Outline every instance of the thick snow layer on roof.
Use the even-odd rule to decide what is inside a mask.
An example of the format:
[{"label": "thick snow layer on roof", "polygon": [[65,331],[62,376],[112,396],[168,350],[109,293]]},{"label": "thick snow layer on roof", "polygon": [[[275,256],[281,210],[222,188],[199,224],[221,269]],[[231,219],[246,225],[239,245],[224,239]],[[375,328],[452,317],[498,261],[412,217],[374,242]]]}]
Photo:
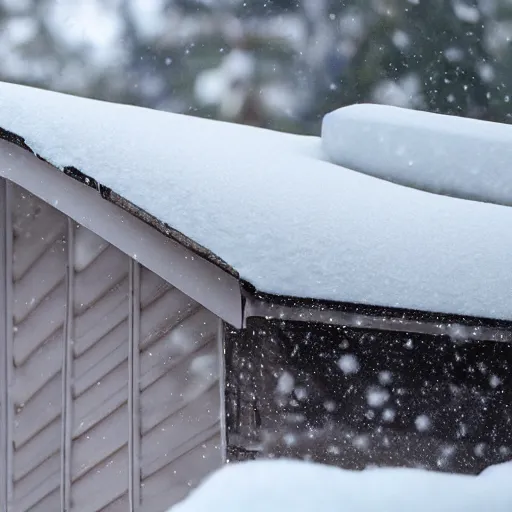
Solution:
[{"label": "thick snow layer on roof", "polygon": [[360,472],[355,472],[309,463],[281,460],[253,462],[229,465],[216,473],[186,499],[171,509],[172,512],[385,512],[508,512],[512,509],[512,462],[492,467],[477,476],[466,476],[407,469],[370,469]]},{"label": "thick snow layer on roof", "polygon": [[512,126],[502,124],[429,113],[388,106],[362,104],[342,108],[325,116],[322,128],[322,142],[323,148],[330,161],[364,173],[397,183],[451,196],[505,205],[512,205]]},{"label": "thick snow layer on roof", "polygon": [[89,100],[8,84],[0,84],[0,127],[23,137],[30,148],[57,167],[73,166],[218,255],[258,289],[268,293],[495,318],[512,319],[512,237],[512,209],[433,195],[376,179],[324,161],[319,138],[296,136],[144,109]]}]

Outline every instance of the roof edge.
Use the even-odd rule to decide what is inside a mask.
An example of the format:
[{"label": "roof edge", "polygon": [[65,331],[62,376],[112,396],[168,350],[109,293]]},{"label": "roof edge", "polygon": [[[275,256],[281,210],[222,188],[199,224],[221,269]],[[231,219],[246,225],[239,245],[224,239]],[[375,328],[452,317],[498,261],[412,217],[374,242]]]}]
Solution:
[{"label": "roof edge", "polygon": [[350,303],[269,294],[260,291],[245,281],[241,280],[242,292],[244,299],[244,308],[243,321],[244,327],[248,318],[256,316],[275,320],[320,323],[331,325],[408,332],[419,332],[449,336],[455,339],[470,339],[500,342],[512,342],[512,321],[462,315],[381,306]]},{"label": "roof edge", "polygon": [[0,179],[21,187],[50,205],[81,225],[90,230],[159,276],[195,301],[228,323],[237,328],[242,326],[243,300],[239,279],[177,241],[167,236],[113,202],[104,198],[94,184],[78,179],[69,179],[64,172],[57,172],[56,168],[33,153],[0,138]]},{"label": "roof edge", "polygon": [[17,134],[0,127],[0,138],[8,142],[12,143],[36,156],[39,159],[65,174],[67,176],[98,191],[103,199],[112,203],[142,221],[146,224],[167,237],[177,242],[201,257],[209,261],[234,277],[238,279],[239,275],[237,271],[221,258],[205,247],[197,243],[179,231],[173,228],[126,199],[109,188],[103,185],[96,180],[75,167],[69,166],[60,169],[47,160],[41,155],[32,150],[23,137]]},{"label": "roof edge", "polygon": [[[65,176],[90,188],[100,195],[102,200],[115,206],[147,225],[157,232],[215,266],[240,283],[242,299],[242,323],[252,316],[261,316],[271,319],[314,322],[337,325],[352,325],[356,327],[370,327],[388,330],[417,331],[424,332],[427,324],[429,332],[454,336],[455,331],[461,327],[470,327],[479,334],[474,339],[488,339],[492,341],[512,341],[512,321],[464,315],[341,302],[318,299],[277,295],[260,291],[247,281],[243,280],[235,269],[214,253],[144,210],[73,166],[59,168],[31,149],[22,136],[0,127],[0,139],[19,147]],[[224,319],[239,328],[239,322],[234,322]]]}]

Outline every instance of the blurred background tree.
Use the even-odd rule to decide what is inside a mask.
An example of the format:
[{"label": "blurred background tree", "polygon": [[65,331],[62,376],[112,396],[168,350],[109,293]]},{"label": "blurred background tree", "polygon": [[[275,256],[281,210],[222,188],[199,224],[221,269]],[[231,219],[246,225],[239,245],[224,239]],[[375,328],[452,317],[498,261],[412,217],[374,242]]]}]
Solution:
[{"label": "blurred background tree", "polygon": [[318,133],[322,115],[331,110],[355,102],[374,102],[505,122],[509,121],[512,78],[512,0],[0,0],[0,79],[89,97],[303,133]]}]

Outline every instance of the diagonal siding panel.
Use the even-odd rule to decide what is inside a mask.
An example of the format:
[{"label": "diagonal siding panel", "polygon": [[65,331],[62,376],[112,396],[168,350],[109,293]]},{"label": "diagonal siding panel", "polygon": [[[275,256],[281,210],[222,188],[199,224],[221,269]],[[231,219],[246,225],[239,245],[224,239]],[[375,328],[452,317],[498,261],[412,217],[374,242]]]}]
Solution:
[{"label": "diagonal siding panel", "polygon": [[130,510],[129,497],[127,493],[122,496],[99,511],[100,512],[127,512]]},{"label": "diagonal siding panel", "polygon": [[162,512],[184,497],[204,476],[221,464],[219,421],[220,402],[217,318],[187,296],[85,228],[77,225],[48,205],[16,186],[4,187],[0,181],[2,198],[10,203],[3,211],[1,223],[10,231],[4,239],[2,273],[8,276],[3,297],[2,325],[7,339],[1,351],[3,372],[0,389],[0,403],[3,468],[0,495],[0,508],[13,512],[63,511],[70,512]]},{"label": "diagonal siding panel", "polygon": [[129,258],[84,227],[74,227],[73,240],[73,309],[71,335],[73,346],[72,362],[71,439],[71,452],[70,469],[72,510],[83,512],[96,512],[121,502],[128,490],[128,430],[129,426],[128,405],[128,380],[129,296],[128,284]]},{"label": "diagonal siding panel", "polygon": [[65,288],[67,251],[66,242],[66,218],[51,207],[18,187],[12,186],[11,205],[13,227],[12,280],[13,348],[13,370],[11,394],[13,406],[13,459],[12,476],[14,492],[12,509],[17,512],[45,510],[58,505],[60,493],[62,404],[61,379],[63,344],[63,332],[66,304]]},{"label": "diagonal siding panel", "polygon": [[208,439],[199,441],[194,438],[190,440],[190,445],[184,453],[179,455],[161,469],[145,479],[142,491],[142,499],[144,504],[143,511],[164,512],[173,504],[185,498],[188,493],[198,484],[201,479],[219,467],[220,463],[219,453],[219,437],[218,428]]},{"label": "diagonal siding panel", "polygon": [[219,376],[219,356],[216,338],[217,328],[217,318],[176,289],[170,288],[160,295],[156,290],[165,288],[149,270],[143,269],[141,275],[141,290],[149,290],[155,286],[154,299],[148,302],[141,300],[139,349],[140,443],[141,510],[145,512],[162,512],[180,500],[206,475],[221,464],[219,411],[220,407]]}]

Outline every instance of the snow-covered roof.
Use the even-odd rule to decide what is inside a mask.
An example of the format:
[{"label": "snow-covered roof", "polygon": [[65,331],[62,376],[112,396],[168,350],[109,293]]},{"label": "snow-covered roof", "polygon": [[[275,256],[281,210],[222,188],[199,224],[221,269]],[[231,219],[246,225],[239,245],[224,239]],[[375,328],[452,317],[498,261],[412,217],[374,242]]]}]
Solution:
[{"label": "snow-covered roof", "polygon": [[512,510],[512,491],[510,484],[512,477],[512,462],[490,467],[477,476],[446,474],[413,469],[368,469],[360,472],[343,470],[325,465],[285,460],[251,462],[228,465],[206,480],[202,486],[182,502],[171,508],[171,512],[238,512],[242,509],[246,512],[413,512],[507,512]]},{"label": "snow-covered roof", "polygon": [[[132,107],[89,100],[4,83],[0,85],[0,127],[19,136],[32,151],[58,168],[74,167],[217,256],[259,291],[280,295],[512,320],[512,241],[508,235],[512,221],[512,208],[434,195],[377,179],[326,161],[319,138],[292,135]],[[372,148],[361,141],[361,151],[372,152]]]},{"label": "snow-covered roof", "polygon": [[512,126],[453,116],[441,115],[382,105],[359,104],[343,108],[324,116],[322,130],[322,146],[330,161],[367,174],[401,184],[455,197],[512,206]]}]

